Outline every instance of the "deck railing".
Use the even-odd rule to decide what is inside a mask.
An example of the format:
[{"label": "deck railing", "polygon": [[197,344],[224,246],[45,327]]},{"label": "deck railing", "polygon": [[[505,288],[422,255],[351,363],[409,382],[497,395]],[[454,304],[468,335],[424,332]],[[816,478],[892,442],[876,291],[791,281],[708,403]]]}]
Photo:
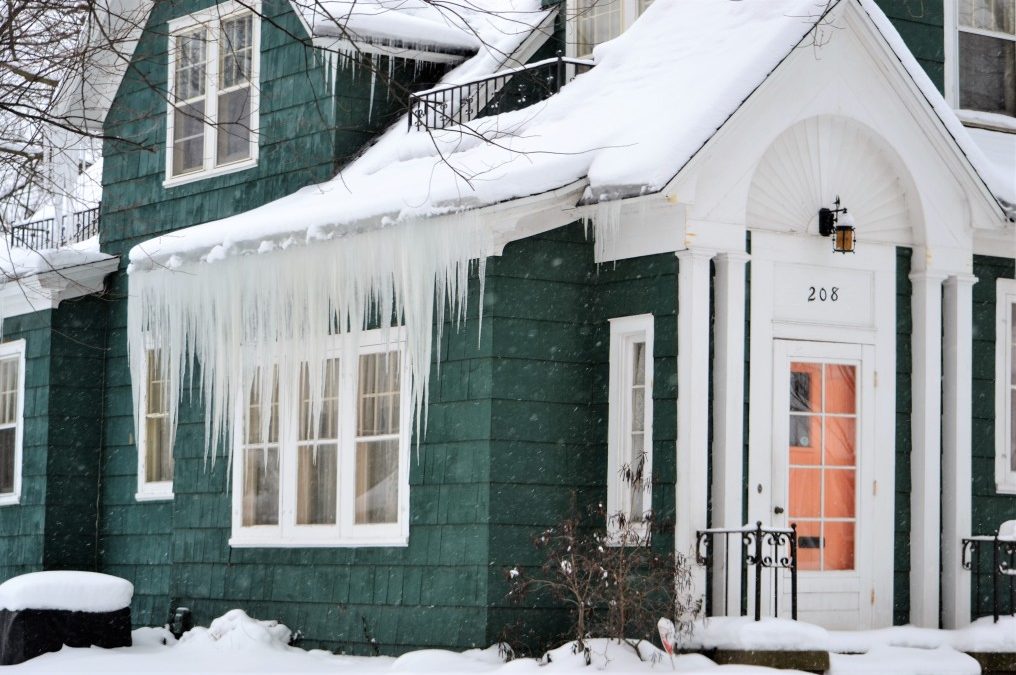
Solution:
[{"label": "deck railing", "polygon": [[[780,597],[780,577],[783,570],[790,570],[790,584],[791,619],[797,620],[797,605],[798,540],[795,523],[789,528],[763,527],[760,520],[755,526],[733,529],[714,528],[698,531],[696,535],[696,560],[713,575],[722,574],[723,615],[730,616],[732,599],[737,616],[741,614],[741,597],[730,598],[730,574],[737,574],[739,579],[748,580],[750,567],[754,578],[753,600],[755,621],[761,620],[763,593],[767,579],[771,587],[773,601],[771,609],[774,617],[779,617]],[[710,592],[706,603],[713,613],[717,611],[715,594]],[[740,563],[733,568],[731,561],[732,551],[740,551],[734,560]],[[715,550],[722,549],[723,561],[715,559]],[[717,589],[716,583],[710,585],[710,589]]]},{"label": "deck railing", "polygon": [[[962,553],[961,562],[963,569],[970,571],[974,582],[974,615],[981,616],[988,614],[983,611],[985,584],[984,577],[990,577],[991,613],[996,624],[1003,610],[1003,601],[1007,598],[1009,614],[1016,615],[1016,540],[1009,538],[1002,538],[997,534],[974,536],[962,539]],[[990,560],[990,568],[984,569]]]},{"label": "deck railing", "polygon": [[475,119],[521,109],[545,100],[556,93],[573,77],[589,70],[595,65],[591,61],[560,56],[554,57],[465,82],[441,86],[411,94],[408,120],[409,128],[435,130],[458,124],[463,124]]},{"label": "deck railing", "polygon": [[59,219],[51,218],[15,225],[7,232],[9,246],[13,248],[26,248],[34,250],[54,249],[91,238],[99,233],[99,217],[100,207],[96,207],[66,215]]}]

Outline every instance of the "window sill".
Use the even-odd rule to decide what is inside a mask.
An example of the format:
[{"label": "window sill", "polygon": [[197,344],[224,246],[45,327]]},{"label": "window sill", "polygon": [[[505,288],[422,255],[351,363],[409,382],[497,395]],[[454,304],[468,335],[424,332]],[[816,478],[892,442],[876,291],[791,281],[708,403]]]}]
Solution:
[{"label": "window sill", "polygon": [[20,495],[11,493],[12,494],[6,494],[0,495],[0,507],[5,506],[9,506],[18,505],[20,502]]},{"label": "window sill", "polygon": [[141,488],[135,495],[135,500],[139,502],[162,501],[170,501],[174,499],[174,494],[170,483],[168,488],[162,489],[158,489],[153,486],[148,488]]},{"label": "window sill", "polygon": [[408,537],[381,538],[375,539],[346,539],[341,541],[321,539],[259,539],[248,537],[234,536],[229,539],[228,543],[231,548],[331,548],[400,547],[408,547]]},{"label": "window sill", "polygon": [[256,167],[257,161],[256,157],[251,159],[231,164],[224,165],[213,169],[199,171],[165,179],[163,182],[163,188],[170,188],[210,178],[226,175]]},{"label": "window sill", "polygon": [[1016,480],[1010,482],[996,482],[996,494],[1016,495]]},{"label": "window sill", "polygon": [[1011,134],[1016,134],[1016,117],[995,113],[960,109],[955,111],[957,116],[965,126],[970,127]]}]

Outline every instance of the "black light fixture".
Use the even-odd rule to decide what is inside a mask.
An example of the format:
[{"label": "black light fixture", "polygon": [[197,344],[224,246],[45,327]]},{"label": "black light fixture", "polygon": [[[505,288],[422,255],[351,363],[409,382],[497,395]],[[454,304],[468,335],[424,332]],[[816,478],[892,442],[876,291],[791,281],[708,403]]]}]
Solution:
[{"label": "black light fixture", "polygon": [[819,211],[819,234],[824,237],[833,236],[834,240],[833,251],[843,253],[853,253],[855,245],[854,233],[855,229],[855,221],[846,208],[841,206],[841,199],[837,196],[833,209],[823,207]]}]

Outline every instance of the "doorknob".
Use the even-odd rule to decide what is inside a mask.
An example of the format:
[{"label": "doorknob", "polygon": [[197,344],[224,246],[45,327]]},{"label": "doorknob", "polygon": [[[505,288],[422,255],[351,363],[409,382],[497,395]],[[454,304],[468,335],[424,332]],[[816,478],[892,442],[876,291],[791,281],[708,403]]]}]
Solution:
[{"label": "doorknob", "polygon": [[774,513],[778,515],[780,515],[784,513],[784,508],[781,506],[775,506],[774,509]]}]

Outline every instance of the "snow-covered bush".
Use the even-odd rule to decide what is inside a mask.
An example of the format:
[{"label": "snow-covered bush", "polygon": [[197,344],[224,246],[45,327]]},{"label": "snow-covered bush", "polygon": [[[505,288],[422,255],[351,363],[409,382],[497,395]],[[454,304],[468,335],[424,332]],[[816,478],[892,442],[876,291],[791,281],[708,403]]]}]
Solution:
[{"label": "snow-covered bush", "polygon": [[574,515],[541,532],[533,541],[543,561],[538,568],[526,569],[516,566],[507,571],[510,598],[523,603],[534,593],[545,594],[570,609],[571,631],[577,649],[589,657],[588,638],[609,638],[630,645],[637,654],[642,654],[637,645],[643,641],[655,641],[657,621],[663,616],[674,622],[679,638],[690,633],[693,621],[701,610],[701,600],[691,597],[690,562],[669,548],[659,551],[650,544],[654,521],[650,516],[642,523],[632,523],[618,515],[606,515],[599,507],[595,520],[600,526],[589,526],[590,520]]}]

